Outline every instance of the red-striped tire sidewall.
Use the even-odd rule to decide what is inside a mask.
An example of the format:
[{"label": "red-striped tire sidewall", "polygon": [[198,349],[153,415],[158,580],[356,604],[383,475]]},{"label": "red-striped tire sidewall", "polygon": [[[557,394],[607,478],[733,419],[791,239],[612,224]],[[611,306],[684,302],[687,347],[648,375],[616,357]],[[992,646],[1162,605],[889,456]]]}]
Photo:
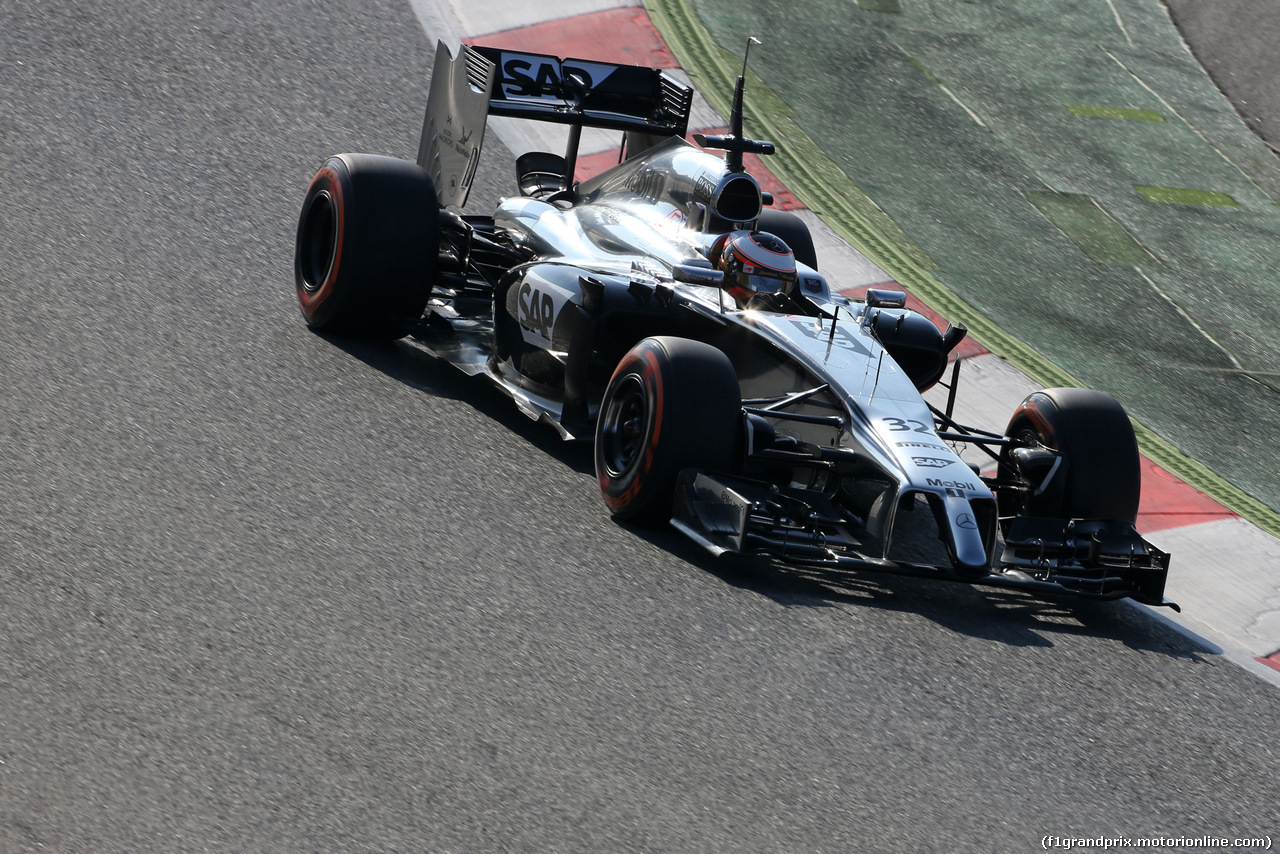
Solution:
[{"label": "red-striped tire sidewall", "polygon": [[[737,439],[741,424],[741,398],[737,376],[728,358],[712,345],[694,340],[663,336],[644,339],[622,359],[613,374],[602,401],[595,448],[596,471],[603,498],[614,516],[656,522],[669,517],[677,477],[683,469],[726,471],[731,468],[738,446]],[[609,463],[613,446],[607,436],[608,416],[615,394],[638,382],[644,389],[645,419],[638,449],[620,472]]]},{"label": "red-striped tire sidewall", "polygon": [[[310,323],[323,323],[326,312],[322,311],[332,296],[335,282],[341,267],[346,221],[345,198],[342,179],[336,167],[342,165],[340,160],[333,158],[322,166],[313,178],[308,188],[298,226],[299,233],[295,251],[295,284],[298,301],[304,318]],[[304,285],[302,250],[302,233],[314,205],[318,204],[327,192],[335,217],[335,244],[325,277],[318,287],[313,290]]]}]

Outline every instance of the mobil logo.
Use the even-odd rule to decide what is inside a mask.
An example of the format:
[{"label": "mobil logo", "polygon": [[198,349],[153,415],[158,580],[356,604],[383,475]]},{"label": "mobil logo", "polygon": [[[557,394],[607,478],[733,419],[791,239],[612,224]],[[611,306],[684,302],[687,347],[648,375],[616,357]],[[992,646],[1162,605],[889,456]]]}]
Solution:
[{"label": "mobil logo", "polygon": [[950,480],[935,478],[927,478],[928,485],[950,490],[975,491],[979,489],[978,485],[970,482],[955,480]]}]

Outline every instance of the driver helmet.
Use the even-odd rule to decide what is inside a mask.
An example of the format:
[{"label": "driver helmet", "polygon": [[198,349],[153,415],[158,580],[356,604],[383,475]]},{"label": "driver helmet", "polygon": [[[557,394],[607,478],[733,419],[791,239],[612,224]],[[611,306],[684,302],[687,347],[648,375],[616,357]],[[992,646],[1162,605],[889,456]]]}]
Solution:
[{"label": "driver helmet", "polygon": [[758,293],[789,293],[798,276],[794,254],[783,240],[769,232],[740,230],[728,234],[717,240],[712,252],[713,262],[725,274],[724,287],[734,298],[743,303]]}]

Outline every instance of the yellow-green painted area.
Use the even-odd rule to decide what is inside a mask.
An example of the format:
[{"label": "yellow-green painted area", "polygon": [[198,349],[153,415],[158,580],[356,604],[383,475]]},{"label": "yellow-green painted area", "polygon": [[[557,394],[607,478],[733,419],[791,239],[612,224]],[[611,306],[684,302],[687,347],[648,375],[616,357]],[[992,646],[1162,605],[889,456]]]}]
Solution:
[{"label": "yellow-green painted area", "polygon": [[1222,207],[1241,207],[1229,194],[1215,191],[1182,188],[1135,185],[1135,189],[1150,201],[1175,204],[1217,206]]},{"label": "yellow-green painted area", "polygon": [[1095,200],[1086,195],[1040,191],[1028,191],[1023,194],[1031,204],[1052,223],[1087,256],[1096,263],[1113,265],[1142,266],[1156,263],[1157,259],[1132,237],[1124,227],[1099,206]]},{"label": "yellow-green painted area", "polygon": [[1064,106],[1074,115],[1082,117],[1103,118],[1115,118],[1131,120],[1155,122],[1165,122],[1164,118],[1159,111],[1148,109],[1135,109],[1095,105],[1067,104]]}]

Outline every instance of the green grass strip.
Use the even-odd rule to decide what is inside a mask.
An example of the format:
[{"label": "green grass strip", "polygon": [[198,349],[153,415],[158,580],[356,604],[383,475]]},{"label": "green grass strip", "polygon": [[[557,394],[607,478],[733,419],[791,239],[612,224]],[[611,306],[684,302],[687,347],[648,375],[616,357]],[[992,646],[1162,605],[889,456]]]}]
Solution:
[{"label": "green grass strip", "polygon": [[1209,206],[1240,207],[1239,203],[1225,193],[1212,191],[1192,189],[1134,185],[1135,189],[1150,201],[1154,202]]},{"label": "green grass strip", "polygon": [[[1079,380],[1004,330],[933,277],[934,263],[796,124],[789,106],[754,75],[747,73],[746,124],[755,133],[778,142],[778,151],[769,161],[770,170],[808,207],[819,215],[839,236],[893,276],[895,280],[943,316],[966,325],[975,339],[1043,387],[1084,387]],[[718,47],[687,0],[645,0],[645,9],[681,65],[703,95],[724,117],[730,114],[733,85],[741,69],[741,59]],[[1134,426],[1141,452],[1158,465],[1272,535],[1280,536],[1280,514],[1246,494],[1136,421]]]},{"label": "green grass strip", "polygon": [[1166,119],[1156,110],[1123,108],[1091,105],[1066,104],[1065,106],[1072,114],[1082,117],[1092,117],[1115,118],[1163,123]]}]

